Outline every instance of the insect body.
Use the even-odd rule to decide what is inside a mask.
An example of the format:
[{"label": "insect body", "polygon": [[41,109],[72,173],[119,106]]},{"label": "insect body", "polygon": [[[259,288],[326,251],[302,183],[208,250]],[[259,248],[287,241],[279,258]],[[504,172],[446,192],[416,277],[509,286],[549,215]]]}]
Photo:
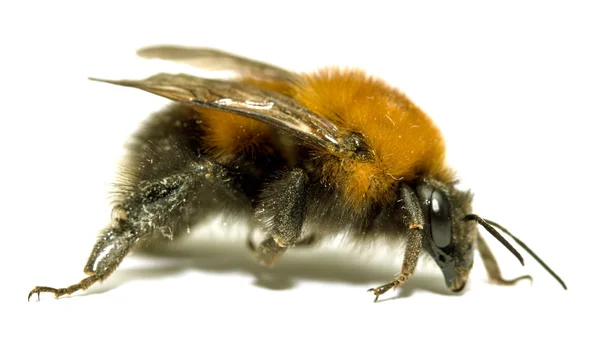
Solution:
[{"label": "insect body", "polygon": [[212,69],[233,71],[238,76],[231,80],[213,80],[186,75],[159,74],[144,80],[102,81],[141,89],[174,100],[174,104],[153,115],[133,137],[125,169],[117,185],[118,197],[109,226],[103,230],[83,271],[89,276],[77,284],[64,288],[36,287],[29,293],[51,292],[58,296],[75,292],[107,278],[117,267],[130,250],[153,237],[174,237],[192,225],[221,212],[251,219],[264,233],[265,239],[253,249],[256,258],[265,265],[271,265],[291,247],[329,235],[343,232],[361,242],[381,237],[406,240],[402,270],[387,283],[370,290],[377,296],[406,282],[414,272],[421,252],[429,254],[442,270],[447,286],[454,291],[460,291],[466,284],[473,261],[474,249],[479,249],[491,279],[508,285],[528,276],[510,280],[503,280],[494,258],[477,229],[479,222],[523,262],[517,251],[499,235],[490,222],[471,213],[471,193],[455,189],[454,172],[445,164],[445,149],[442,135],[431,119],[402,93],[359,70],[325,69],[312,74],[295,74],[276,67],[215,50],[174,47],[154,47],[141,50],[140,56],[176,60]]}]

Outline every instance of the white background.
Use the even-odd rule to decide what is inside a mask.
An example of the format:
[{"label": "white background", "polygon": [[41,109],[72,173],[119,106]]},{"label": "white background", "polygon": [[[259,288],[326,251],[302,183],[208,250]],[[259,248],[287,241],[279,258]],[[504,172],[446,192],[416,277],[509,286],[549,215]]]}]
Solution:
[{"label": "white background", "polygon": [[[389,4],[369,0],[357,6],[302,2],[265,3],[257,0],[238,3],[225,1],[166,2],[161,5],[116,3],[68,4],[56,1],[0,6],[1,139],[2,235],[1,350],[154,351],[240,350],[265,351],[515,351],[551,349],[588,352],[598,347],[593,338],[597,321],[598,181],[597,167],[600,69],[598,11],[593,5],[573,2],[508,3]],[[570,290],[565,291],[527,255],[525,268],[488,237],[507,277],[530,273],[536,281],[507,288],[490,285],[478,257],[468,287],[462,295],[449,295],[434,265],[423,265],[403,290],[386,295],[375,305],[367,288],[386,282],[400,269],[402,251],[358,252],[335,248],[290,251],[271,272],[254,264],[237,227],[216,222],[216,229],[205,231],[164,258],[129,256],[110,279],[84,293],[55,301],[50,294],[28,304],[24,297],[36,285],[66,286],[83,278],[82,269],[98,231],[108,222],[110,210],[106,195],[123,143],[144,117],[163,106],[166,100],[139,91],[90,82],[86,77],[141,78],[162,71],[178,72],[189,68],[135,58],[135,49],[152,44],[181,44],[219,48],[299,71],[309,71],[324,65],[357,65],[401,88],[439,124],[447,140],[449,161],[475,195],[475,212],[500,222],[522,238],[566,280]]]}]

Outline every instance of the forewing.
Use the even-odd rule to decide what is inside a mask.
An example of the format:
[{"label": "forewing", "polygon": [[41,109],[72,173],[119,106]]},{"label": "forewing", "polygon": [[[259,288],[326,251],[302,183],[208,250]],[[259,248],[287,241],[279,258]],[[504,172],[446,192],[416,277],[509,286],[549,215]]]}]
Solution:
[{"label": "forewing", "polygon": [[110,83],[123,86],[138,88],[185,104],[196,105],[207,108],[230,112],[266,123],[284,131],[300,139],[305,143],[330,149],[338,146],[338,128],[330,122],[298,104],[290,98],[279,93],[236,81],[226,81],[206,79],[184,74],[177,75],[162,73],[143,80],[122,80],[116,81],[91,78],[92,80]]},{"label": "forewing", "polygon": [[273,81],[283,81],[290,82],[296,80],[298,76],[293,73],[275,66],[268,64],[214,49],[185,47],[177,46],[154,46],[141,49],[136,53],[141,57],[146,58],[168,60],[187,64],[201,69],[215,71],[228,71],[240,77],[250,78],[262,81],[266,80]]}]

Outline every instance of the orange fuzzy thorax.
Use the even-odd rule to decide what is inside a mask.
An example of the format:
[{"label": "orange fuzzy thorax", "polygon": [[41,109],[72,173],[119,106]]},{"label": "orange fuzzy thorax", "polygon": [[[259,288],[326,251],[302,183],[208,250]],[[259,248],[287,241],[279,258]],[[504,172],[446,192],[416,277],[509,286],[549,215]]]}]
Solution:
[{"label": "orange fuzzy thorax", "polygon": [[319,115],[335,123],[343,129],[361,134],[372,151],[375,159],[371,162],[361,162],[342,157],[338,158],[339,163],[329,162],[324,165],[324,177],[331,180],[342,181],[343,192],[350,204],[360,206],[364,200],[383,199],[396,180],[410,181],[422,176],[429,176],[445,182],[451,182],[452,174],[445,164],[445,145],[441,133],[430,118],[403,94],[377,79],[368,76],[360,70],[326,69],[305,76],[295,88],[294,98],[300,103]]}]

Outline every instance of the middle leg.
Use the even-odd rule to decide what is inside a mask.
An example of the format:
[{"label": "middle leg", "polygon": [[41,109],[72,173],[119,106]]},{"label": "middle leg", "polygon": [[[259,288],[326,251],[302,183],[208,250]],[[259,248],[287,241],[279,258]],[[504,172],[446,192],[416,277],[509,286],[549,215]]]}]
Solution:
[{"label": "middle leg", "polygon": [[287,248],[294,246],[301,241],[302,227],[304,222],[306,209],[306,186],[308,178],[305,172],[300,169],[293,169],[285,174],[278,180],[270,184],[261,196],[262,200],[256,210],[256,215],[265,226],[267,237],[253,252],[260,263],[266,266],[272,266],[283,254]]}]

